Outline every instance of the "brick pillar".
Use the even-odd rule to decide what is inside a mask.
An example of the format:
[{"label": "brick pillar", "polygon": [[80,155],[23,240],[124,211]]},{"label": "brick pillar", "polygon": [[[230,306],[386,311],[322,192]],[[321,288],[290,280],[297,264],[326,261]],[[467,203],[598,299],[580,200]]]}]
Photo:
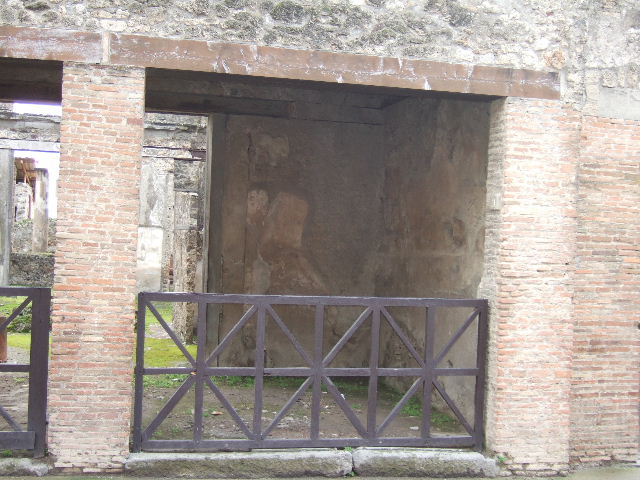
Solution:
[{"label": "brick pillar", "polygon": [[640,276],[640,122],[585,116],[583,122],[581,151],[578,175],[578,221],[574,348],[572,388],[572,458],[573,462],[636,461],[639,454],[640,432]]},{"label": "brick pillar", "polygon": [[52,353],[50,373],[49,424],[49,450],[55,457],[57,467],[86,472],[119,469],[128,453],[132,390],[133,325],[134,319],[140,163],[142,146],[144,99],[144,70],[139,68],[123,68],[94,65],[65,63],[63,72],[60,175],[59,179],[57,237],[52,328]]},{"label": "brick pillar", "polygon": [[576,145],[578,138],[578,117],[558,102],[509,98],[493,102],[491,113],[487,198],[485,269],[480,292],[490,300],[490,333],[487,411],[487,448],[506,457],[507,467],[516,473],[529,472],[543,474],[567,469],[569,457],[569,406],[572,334],[572,285],[575,244]]}]

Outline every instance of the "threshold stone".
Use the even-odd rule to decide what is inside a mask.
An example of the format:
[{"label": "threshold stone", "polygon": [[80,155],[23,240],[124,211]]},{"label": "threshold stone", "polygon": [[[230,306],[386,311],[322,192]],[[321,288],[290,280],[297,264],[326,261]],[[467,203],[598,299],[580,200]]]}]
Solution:
[{"label": "threshold stone", "polygon": [[49,474],[50,467],[46,461],[28,458],[2,458],[0,461],[0,476],[35,476],[39,477]]},{"label": "threshold stone", "polygon": [[353,467],[351,452],[332,449],[287,449],[285,450],[258,450],[247,452],[185,453],[136,453],[129,456],[125,463],[125,471],[127,475],[145,477],[210,478],[227,478],[304,477],[314,476],[341,477],[350,473]]},{"label": "threshold stone", "polygon": [[434,477],[486,477],[493,478],[499,475],[500,470],[495,460],[488,458],[477,452],[465,450],[449,449],[362,447],[352,451],[354,470],[357,474],[363,476],[402,477],[413,477],[417,476]]}]

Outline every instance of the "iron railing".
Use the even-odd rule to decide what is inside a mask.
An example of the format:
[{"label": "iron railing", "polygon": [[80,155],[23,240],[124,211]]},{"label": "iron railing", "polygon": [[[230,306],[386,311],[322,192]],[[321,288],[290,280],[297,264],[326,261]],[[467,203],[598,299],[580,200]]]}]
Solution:
[{"label": "iron railing", "polygon": [[28,396],[27,429],[23,430],[19,422],[14,419],[4,407],[0,404],[0,415],[10,427],[11,431],[0,431],[0,449],[13,450],[32,450],[35,457],[44,456],[46,443],[46,421],[48,358],[51,292],[50,288],[0,287],[0,297],[27,297],[6,317],[0,317],[0,333],[5,332],[8,326],[30,305],[32,310],[30,360],[28,364],[8,363],[0,363],[0,374],[20,372],[28,374]]},{"label": "iron railing", "polygon": [[[482,448],[484,432],[485,358],[487,339],[487,301],[471,299],[388,298],[169,293],[140,293],[138,301],[137,360],[135,372],[135,393],[133,451],[148,450],[198,451],[262,448],[376,446],[472,447]],[[150,368],[144,364],[146,318],[147,310],[153,315],[183,354],[188,365],[183,367]],[[197,355],[191,355],[153,302],[190,302],[198,305],[197,338]],[[143,428],[144,378],[149,375],[186,374],[186,379],[155,417]],[[243,439],[203,439],[203,394],[208,389],[212,392],[242,432]],[[266,319],[273,319],[306,364],[302,367],[267,367],[264,362]],[[263,381],[268,376],[299,377],[305,380],[268,425],[263,424]],[[193,410],[193,429],[191,439],[154,439],[154,433],[193,386],[195,391]],[[252,421],[245,421],[224,394],[216,379],[230,376],[248,376],[256,379]],[[292,407],[308,390],[312,391],[309,438],[274,438],[270,435]],[[244,314],[213,349],[206,350],[207,309],[210,304],[243,306]],[[255,320],[255,361],[253,366],[218,366],[218,359],[251,318]],[[321,400],[323,387],[341,409],[359,436],[351,438],[321,438]],[[409,352],[417,368],[391,368],[380,365],[380,335],[382,322],[387,322]],[[369,367],[351,368],[330,366],[332,361],[360,328],[370,319],[370,339],[365,346],[369,352]],[[417,378],[402,398],[381,423],[376,422],[379,379],[388,376]],[[418,436],[393,438],[382,435],[413,395],[420,395],[423,412]],[[330,307],[360,307],[361,312],[346,331],[327,353],[323,352],[323,336],[326,313]],[[368,377],[368,404],[366,421],[360,421],[331,377]],[[468,368],[442,368],[439,364],[473,322],[477,324],[475,366]],[[316,313],[307,327],[313,331],[313,348],[305,348],[276,310],[285,305],[313,307]],[[462,376],[475,377],[473,422],[469,422],[443,386],[441,377]],[[434,388],[439,393],[464,429],[466,434],[432,435],[430,420]],[[417,307],[424,312],[424,344],[416,347],[390,311],[398,307]],[[464,308],[472,310],[470,315],[444,345],[436,346],[434,341],[439,311]]]}]

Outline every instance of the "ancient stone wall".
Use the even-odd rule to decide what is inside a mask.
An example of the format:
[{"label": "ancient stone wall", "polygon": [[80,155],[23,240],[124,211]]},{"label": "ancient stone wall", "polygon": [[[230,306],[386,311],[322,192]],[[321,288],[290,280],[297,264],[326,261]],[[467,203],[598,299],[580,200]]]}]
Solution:
[{"label": "ancient stone wall", "polygon": [[28,183],[20,182],[15,185],[14,195],[14,199],[15,221],[18,222],[30,218],[33,199],[33,192],[31,187]]},{"label": "ancient stone wall", "polygon": [[[293,0],[253,2],[242,0],[182,0],[173,2],[118,0],[111,2],[33,1],[7,0],[0,8],[0,24],[81,31],[138,33],[165,39],[53,33],[54,41],[43,41],[31,30],[20,33],[6,28],[0,50],[9,56],[68,61],[65,68],[77,68],[68,60],[196,70],[344,83],[371,84],[406,88],[506,96],[492,105],[489,144],[484,275],[479,293],[492,301],[487,416],[487,447],[503,455],[512,472],[548,474],[567,469],[567,463],[632,460],[638,453],[638,358],[640,354],[637,325],[639,287],[637,282],[638,246],[638,119],[640,115],[640,9],[634,0],[423,0]],[[126,448],[127,414],[123,408],[115,414],[122,423],[107,435],[100,428],[79,437],[76,427],[99,420],[68,413],[63,398],[66,377],[58,371],[54,360],[51,428],[54,448],[64,466],[104,470],[120,467]],[[57,318],[70,328],[55,330],[54,355],[91,350],[94,313],[104,300],[92,294],[90,305],[82,304],[69,291],[88,282],[70,275],[73,255],[79,255],[77,265],[96,264],[91,244],[81,244],[82,251],[66,249],[68,276],[58,282]],[[486,69],[481,66],[522,68],[558,72],[561,91],[536,83],[536,72]],[[74,236],[72,220],[97,204],[67,192],[70,220],[64,227]],[[98,266],[109,268],[122,244],[111,243]],[[465,64],[447,69],[411,62],[407,58]],[[238,204],[240,221],[245,223],[249,204],[246,192],[241,192]],[[332,56],[331,51],[391,56],[387,59]],[[117,319],[131,318],[131,306],[121,299]],[[255,45],[295,47],[308,52],[260,49]],[[243,47],[205,43],[201,40],[245,42]],[[123,349],[130,348],[131,329],[122,328]],[[130,349],[108,366],[123,366],[130,358]],[[139,148],[138,139],[125,131],[123,142]],[[128,128],[143,121],[139,104]],[[66,137],[69,159],[77,136]],[[106,75],[121,80],[118,67]],[[473,76],[487,70],[489,82]],[[87,147],[80,161],[93,160]],[[201,42],[177,43],[170,39],[193,39]],[[281,200],[268,207],[299,203]],[[549,101],[531,100],[517,96],[556,99]],[[131,97],[142,104],[140,89]],[[245,269],[232,265],[244,280]],[[96,104],[92,114],[109,108]],[[465,89],[472,81],[481,91]],[[69,174],[67,188],[77,188]]]},{"label": "ancient stone wall", "polygon": [[[32,229],[32,223],[30,219],[24,219],[13,224],[12,235],[12,253],[30,253],[32,249],[31,243]],[[56,219],[50,218],[48,221],[49,225],[48,238],[48,253],[55,253],[56,241]]]},{"label": "ancient stone wall", "polygon": [[[228,116],[224,132],[214,132],[214,138],[223,143],[212,175],[222,175],[224,187],[221,221],[214,218],[212,229],[220,228],[222,232],[222,283],[224,292],[233,293],[370,296],[374,294],[376,269],[375,253],[382,237],[383,131],[382,126],[320,121],[305,121],[245,116]],[[288,340],[283,338],[267,349],[268,365],[291,365]],[[336,342],[336,335],[341,336],[354,318],[333,318],[326,342]],[[313,344],[310,332],[303,322],[292,322],[288,326],[310,350]],[[361,365],[368,357],[367,350],[348,344],[350,365]],[[233,307],[226,307],[221,333],[228,331],[240,317]],[[234,353],[241,365],[249,360],[251,339],[238,346]]]},{"label": "ancient stone wall", "polygon": [[10,260],[10,284],[18,286],[39,287],[52,287],[54,279],[54,256],[50,254],[12,253]]},{"label": "ancient stone wall", "polygon": [[[487,152],[489,108],[488,103],[444,100],[426,100],[406,99],[385,109],[385,179],[383,201],[385,227],[383,241],[377,254],[378,266],[375,289],[376,295],[385,296],[450,298],[478,298],[478,286],[483,271]],[[439,352],[468,317],[469,312],[458,309],[440,309],[437,316],[435,347]],[[470,379],[447,377],[441,379],[449,394],[469,419],[473,418],[474,382]],[[474,366],[477,338],[476,331],[472,327],[441,362],[450,367]],[[424,343],[424,311],[409,312],[398,310],[399,319],[419,346]],[[395,340],[388,343],[384,357],[386,366],[406,366],[411,359],[397,336],[388,335]]]},{"label": "ancient stone wall", "polygon": [[445,62],[560,71],[562,79],[564,99],[581,108],[596,113],[602,88],[622,92],[637,88],[640,80],[640,52],[632,46],[640,43],[640,9],[634,0],[521,0],[517,2],[501,0],[270,0],[259,2],[240,0],[184,0],[169,2],[130,0],[78,3],[72,0],[23,2],[19,0],[7,0],[0,8],[0,23],[15,25],[78,30],[121,32],[163,37],[234,42],[412,58],[426,58]]}]

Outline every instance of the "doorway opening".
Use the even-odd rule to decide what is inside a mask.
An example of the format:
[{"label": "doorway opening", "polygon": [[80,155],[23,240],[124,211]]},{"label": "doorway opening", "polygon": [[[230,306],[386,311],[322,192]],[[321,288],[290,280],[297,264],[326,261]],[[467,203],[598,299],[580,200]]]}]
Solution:
[{"label": "doorway opening", "polygon": [[[195,290],[220,294],[355,297],[475,298],[482,271],[489,113],[487,97],[434,95],[422,92],[151,69],[147,70],[147,111],[209,114],[205,203],[194,208],[204,211],[201,286]],[[434,357],[442,368],[461,369],[458,374],[441,377],[429,400],[452,434],[474,421],[478,377],[462,371],[477,368],[479,329],[472,312],[452,308],[441,312],[432,332],[427,336],[424,307],[401,309],[391,306],[388,312],[402,333],[394,332],[391,323],[381,328],[377,368],[412,368],[415,361],[407,347],[408,343],[425,352],[425,337],[434,339]],[[210,356],[249,311],[251,302],[207,302],[206,329],[198,331],[196,298],[176,297],[170,301],[192,306],[192,322],[182,335],[174,329],[181,342],[195,341]],[[208,364],[207,368],[256,367],[257,328],[243,328],[229,345]],[[304,361],[295,355],[290,337],[277,329],[267,332],[260,360],[266,368],[304,367]],[[314,351],[313,310],[290,305],[278,309],[278,317],[303,349]],[[369,368],[372,348],[367,327],[340,346],[340,355],[332,360],[334,368]],[[333,306],[326,311],[323,348],[330,352],[353,326],[359,314]],[[390,375],[379,382],[401,397],[414,388],[405,404],[424,405],[424,389],[417,389],[408,378]],[[175,418],[174,433],[179,436],[194,425],[192,400],[185,396],[167,419]],[[219,380],[221,390],[236,388],[243,374]],[[365,377],[348,379],[347,384],[363,383],[366,392],[370,381]],[[222,404],[209,412],[215,417],[228,414]],[[175,439],[170,428],[153,430]],[[419,438],[420,426],[404,425]],[[184,386],[182,377],[164,379]],[[457,405],[453,410],[445,396]],[[162,403],[149,409],[162,410]]]}]

